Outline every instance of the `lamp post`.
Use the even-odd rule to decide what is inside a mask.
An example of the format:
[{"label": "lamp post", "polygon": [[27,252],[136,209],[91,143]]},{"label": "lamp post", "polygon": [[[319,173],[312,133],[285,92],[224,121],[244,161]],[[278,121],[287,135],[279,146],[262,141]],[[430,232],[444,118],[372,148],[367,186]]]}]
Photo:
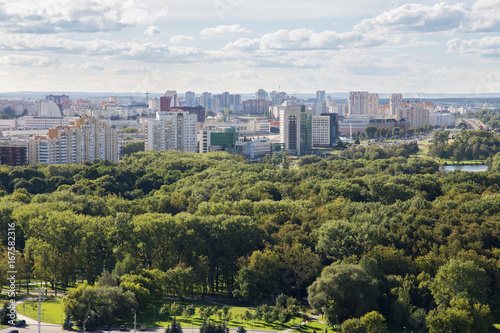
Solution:
[{"label": "lamp post", "polygon": [[90,315],[88,316],[87,317],[84,321],[83,324],[83,333],[85,333],[85,327],[86,323],[90,317]]},{"label": "lamp post", "polygon": [[38,333],[42,332],[41,331],[41,301],[42,291],[46,289],[45,287],[40,287],[42,288],[35,288],[33,289],[38,290],[39,294],[38,299]]},{"label": "lamp post", "polygon": [[402,327],[404,328],[404,333],[406,333],[406,327]]},{"label": "lamp post", "polygon": [[131,309],[134,311],[134,333],[136,333],[136,310],[135,309]]},{"label": "lamp post", "polygon": [[154,324],[155,322],[155,306],[153,306],[154,310]]}]

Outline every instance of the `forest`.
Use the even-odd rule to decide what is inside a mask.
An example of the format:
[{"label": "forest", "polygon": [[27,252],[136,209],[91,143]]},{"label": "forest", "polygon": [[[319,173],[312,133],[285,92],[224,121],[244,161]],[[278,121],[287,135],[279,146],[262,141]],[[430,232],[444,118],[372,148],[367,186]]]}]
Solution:
[{"label": "forest", "polygon": [[[56,288],[70,285],[81,278],[88,282],[69,291],[66,304],[73,321],[80,322],[84,314],[80,302],[104,295],[123,304],[135,304],[140,309],[153,299],[210,295],[229,297],[254,306],[274,302],[278,295],[291,296],[333,324],[335,318],[355,330],[372,311],[378,311],[390,326],[426,328],[431,332],[488,332],[500,319],[500,154],[491,157],[488,172],[444,172],[433,159],[405,157],[390,153],[374,158],[351,155],[328,160],[303,157],[291,165],[278,155],[267,158],[261,163],[249,164],[240,157],[224,153],[192,154],[173,152],[140,152],[127,156],[118,164],[100,161],[75,165],[40,165],[21,167],[1,167],[0,172],[0,219],[3,225],[16,224],[17,271],[27,280],[42,279]],[[7,252],[6,227],[1,229],[2,251]],[[5,285],[6,265],[1,265],[0,282]],[[121,318],[119,308],[109,318]]]}]

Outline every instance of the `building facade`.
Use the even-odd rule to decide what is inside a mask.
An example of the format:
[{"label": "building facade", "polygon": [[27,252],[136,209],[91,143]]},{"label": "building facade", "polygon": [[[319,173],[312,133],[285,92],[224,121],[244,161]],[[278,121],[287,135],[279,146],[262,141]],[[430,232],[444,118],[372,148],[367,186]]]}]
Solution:
[{"label": "building facade", "polygon": [[145,121],[145,131],[146,135],[145,150],[152,150],[156,151],[167,150],[173,150],[185,152],[197,152],[197,115],[188,112],[180,111],[163,111],[157,112],[156,119],[149,119]]},{"label": "building facade", "polygon": [[370,106],[369,105],[370,100],[369,93],[364,91],[359,91],[357,92],[349,92],[348,103],[348,111],[349,115],[369,115]]},{"label": "building facade", "polygon": [[30,139],[28,145],[28,158],[30,164],[42,163],[45,164],[64,164],[81,163],[85,161],[93,161],[97,159],[118,162],[119,154],[118,155],[117,131],[107,123],[95,118],[85,117],[77,120],[75,126],[59,126],[49,130],[48,135],[44,136],[36,136]]},{"label": "building facade", "polygon": [[285,147],[290,153],[290,154],[299,156],[309,154],[312,150],[313,143],[312,140],[312,117],[313,119],[312,111],[307,109],[304,105],[292,105],[280,110],[280,141],[284,143]]},{"label": "building facade", "polygon": [[27,146],[9,145],[0,145],[0,165],[21,166],[26,165],[28,161],[27,156]]},{"label": "building facade", "polygon": [[338,114],[332,113],[324,113],[320,115],[312,117],[312,138],[314,147],[332,147],[336,145],[338,137]]}]

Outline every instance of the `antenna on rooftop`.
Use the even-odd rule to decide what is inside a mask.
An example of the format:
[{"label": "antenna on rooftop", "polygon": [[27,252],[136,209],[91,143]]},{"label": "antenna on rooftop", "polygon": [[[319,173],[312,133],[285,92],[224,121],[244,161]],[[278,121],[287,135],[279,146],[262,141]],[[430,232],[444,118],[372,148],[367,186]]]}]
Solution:
[{"label": "antenna on rooftop", "polygon": [[149,93],[147,90],[145,94],[146,94],[146,102],[148,105],[149,101]]}]

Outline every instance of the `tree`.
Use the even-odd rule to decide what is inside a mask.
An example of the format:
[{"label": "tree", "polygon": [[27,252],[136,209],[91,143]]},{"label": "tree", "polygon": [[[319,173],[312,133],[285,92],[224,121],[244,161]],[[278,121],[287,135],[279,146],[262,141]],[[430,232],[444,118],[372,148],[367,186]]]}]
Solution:
[{"label": "tree", "polygon": [[485,270],[479,267],[473,261],[461,261],[452,259],[446,264],[441,266],[430,286],[430,289],[438,305],[448,306],[453,299],[458,298],[466,298],[480,303],[487,304],[487,298],[490,293],[489,284],[489,279],[486,274]]},{"label": "tree", "polygon": [[165,329],[165,333],[182,333],[182,328],[180,323],[176,322],[176,321],[175,317],[172,323],[172,324]]},{"label": "tree", "polygon": [[[337,304],[340,311],[340,315],[343,319],[357,317],[377,308],[377,300],[379,293],[376,283],[362,268],[357,265],[349,264],[333,264],[324,268],[319,278],[307,289],[309,302],[315,311],[320,313],[325,306],[328,306],[328,302],[333,299]],[[352,293],[351,290],[356,290],[356,293]]]},{"label": "tree", "polygon": [[385,323],[385,319],[381,314],[376,311],[373,311],[366,314],[361,318],[361,322],[362,322],[365,328],[367,333],[382,333],[386,331],[387,327]]},{"label": "tree", "polygon": [[302,166],[311,164],[321,162],[321,157],[314,155],[307,155],[299,158],[298,163],[297,161],[298,166],[302,167]]},{"label": "tree", "polygon": [[145,150],[145,142],[143,141],[139,141],[137,142],[132,142],[128,143],[124,146],[122,150],[122,154],[123,156],[128,155]]},{"label": "tree", "polygon": [[352,318],[346,320],[342,323],[341,332],[344,333],[366,333],[366,327],[365,327],[363,322],[358,318]]},{"label": "tree", "polygon": [[322,313],[324,314],[325,320],[328,325],[328,326],[333,327],[338,324],[338,316],[340,315],[340,311],[337,304],[333,298],[332,298],[328,300],[326,305],[322,307]]},{"label": "tree", "polygon": [[364,132],[366,136],[370,139],[374,138],[377,131],[377,128],[374,126],[370,126],[372,125],[365,127]]}]

